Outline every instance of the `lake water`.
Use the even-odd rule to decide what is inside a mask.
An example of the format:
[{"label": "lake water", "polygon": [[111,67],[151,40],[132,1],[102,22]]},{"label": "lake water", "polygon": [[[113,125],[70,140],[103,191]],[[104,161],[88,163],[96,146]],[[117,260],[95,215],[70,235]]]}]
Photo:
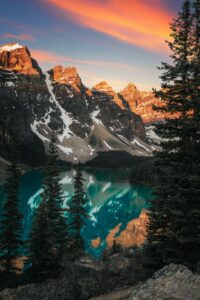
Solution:
[{"label": "lake water", "polygon": [[[139,217],[142,210],[148,208],[149,201],[152,196],[152,192],[151,188],[144,185],[134,185],[132,188],[129,183],[130,170],[113,169],[85,169],[83,173],[85,180],[85,189],[89,202],[89,210],[90,218],[82,232],[86,246],[86,250],[88,253],[97,257],[101,255],[103,250],[107,247],[107,237],[114,228],[119,228],[115,231],[118,237],[123,230],[124,230],[129,222]],[[34,170],[22,175],[20,193],[20,208],[24,215],[24,222],[23,226],[24,230],[24,239],[28,236],[34,212],[37,208],[41,200],[43,172],[38,170]],[[63,187],[64,199],[63,206],[67,208],[67,203],[73,194],[73,180],[74,170],[67,170],[62,173],[61,180]],[[3,202],[5,199],[5,194],[3,190],[3,186],[0,186],[0,197],[1,201],[0,212],[2,209]]]}]

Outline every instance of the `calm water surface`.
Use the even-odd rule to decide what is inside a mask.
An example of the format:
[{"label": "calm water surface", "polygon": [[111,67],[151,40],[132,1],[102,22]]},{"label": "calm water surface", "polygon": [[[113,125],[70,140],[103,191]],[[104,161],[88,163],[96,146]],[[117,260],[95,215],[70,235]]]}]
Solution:
[{"label": "calm water surface", "polygon": [[[97,257],[101,255],[102,251],[107,247],[106,238],[111,230],[121,223],[120,231],[118,233],[125,229],[127,224],[133,219],[138,217],[143,209],[148,207],[149,200],[152,196],[152,192],[151,188],[144,185],[135,185],[132,188],[129,183],[129,179],[130,171],[118,169],[119,170],[103,169],[88,169],[83,171],[85,179],[85,190],[89,200],[88,211],[90,215],[90,219],[88,219],[87,224],[82,233],[86,244],[86,251],[91,254]],[[20,199],[20,208],[24,215],[24,222],[23,226],[24,230],[24,239],[28,236],[34,212],[37,208],[41,200],[43,172],[36,169],[36,171],[31,171],[23,175],[21,180]],[[63,188],[64,199],[63,203],[63,207],[67,207],[67,203],[73,194],[73,170],[67,170],[62,172],[61,181]],[[0,186],[0,197],[1,201],[0,206],[0,212],[2,209],[3,202],[5,199],[5,194],[3,190],[3,186]],[[90,242],[98,238],[102,239],[99,248],[94,248]]]}]

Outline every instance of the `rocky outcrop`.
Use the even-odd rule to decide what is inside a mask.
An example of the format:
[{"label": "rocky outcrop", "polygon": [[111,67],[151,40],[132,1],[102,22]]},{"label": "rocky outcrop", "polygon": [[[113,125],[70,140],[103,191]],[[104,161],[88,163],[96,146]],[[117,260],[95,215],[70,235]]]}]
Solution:
[{"label": "rocky outcrop", "polygon": [[[137,283],[139,279],[138,276],[139,272],[138,259],[136,260],[133,254],[126,252],[128,253],[120,253],[111,255],[103,261],[92,260],[88,257],[84,257],[80,260],[74,263],[67,262],[63,264],[65,268],[59,278],[49,279],[42,282],[33,283],[29,283],[30,281],[29,274],[23,277],[23,285],[19,285],[16,289],[16,285],[12,288],[6,288],[0,291],[0,300],[40,300],[38,299],[47,300],[84,300],[89,299],[92,297],[110,292],[117,288],[119,289],[124,287],[124,285]],[[39,280],[37,276],[35,280]],[[5,284],[9,284],[7,281]]]},{"label": "rocky outcrop", "polygon": [[90,300],[199,300],[200,290],[200,276],[195,274],[188,270],[185,266],[179,265],[174,265],[172,264],[165,267],[161,270],[156,273],[152,278],[148,280],[144,283],[140,283],[137,287],[128,287],[121,289],[116,290],[116,291],[93,298]]},{"label": "rocky outcrop", "polygon": [[106,100],[106,97],[110,97],[120,108],[124,109],[124,107],[121,103],[121,101],[118,95],[109,84],[105,81],[102,81],[93,86],[92,91],[96,94],[98,95],[99,94],[102,99]]},{"label": "rocky outcrop", "polygon": [[55,279],[49,279],[43,282],[23,285],[15,289],[5,289],[0,292],[0,300],[40,300],[38,299],[47,300],[76,300],[80,299],[82,300],[90,298],[92,295],[99,294],[102,289],[102,287],[99,283],[101,279],[101,273],[89,267],[80,266],[73,265],[69,265],[67,269],[67,273],[62,275],[62,277]]},{"label": "rocky outcrop", "polygon": [[159,122],[163,122],[164,119],[171,116],[172,115],[168,114],[158,111],[153,110],[153,106],[161,107],[164,105],[163,104],[160,99],[156,98],[152,92],[141,92],[141,99],[137,107],[134,111],[138,114],[142,116],[143,119],[145,124],[150,124]]},{"label": "rocky outcrop", "polygon": [[157,122],[162,122],[166,117],[170,117],[170,116],[154,110],[152,106],[161,106],[163,105],[161,101],[155,97],[155,95],[151,92],[147,92],[139,91],[136,86],[132,83],[129,83],[118,95],[118,99],[120,99],[120,103],[119,101],[115,102],[123,109],[127,109],[125,108],[129,107],[131,111],[141,116],[145,124],[151,124]]},{"label": "rocky outcrop", "polygon": [[126,101],[127,101],[132,111],[135,111],[138,106],[140,101],[141,101],[141,94],[139,90],[137,88],[133,83],[129,83],[119,94],[119,97],[121,101],[121,105],[122,109],[125,105],[126,108]]},{"label": "rocky outcrop", "polygon": [[127,109],[121,109],[116,103],[116,97],[118,97],[114,92],[105,82],[98,85],[91,90],[84,86],[75,68],[57,66],[43,74],[27,48],[18,44],[9,44],[0,47],[0,142],[2,146],[0,149],[0,156],[8,160],[8,149],[13,140],[20,145],[22,161],[29,164],[41,164],[44,160],[50,137],[52,130],[56,131],[58,138],[58,149],[61,160],[72,162],[84,162],[92,160],[100,153],[113,151],[118,152],[124,152],[134,156],[152,156],[152,147],[146,144],[146,135],[144,126],[141,117]]},{"label": "rocky outcrop", "polygon": [[51,76],[50,78],[52,81],[57,83],[69,85],[71,87],[77,92],[82,92],[80,91],[84,89],[84,87],[80,77],[79,76],[75,67],[67,67],[65,68],[59,65],[57,66],[56,66],[52,69],[49,72]]},{"label": "rocky outcrop", "polygon": [[200,275],[194,274],[184,266],[171,264],[165,267],[161,270],[156,273],[153,277],[144,283],[135,288],[134,289],[131,295],[128,299],[131,300],[153,300],[157,299],[162,300],[185,300],[189,299],[194,300],[199,300],[200,292]]},{"label": "rocky outcrop", "polygon": [[[35,300],[39,299],[46,300],[83,300],[87,299],[96,300],[112,300],[110,299],[126,300],[199,300],[200,290],[200,275],[194,274],[184,266],[171,264],[157,272],[149,279],[142,284],[138,275],[142,272],[137,266],[138,260],[132,261],[128,257],[121,254],[116,254],[108,258],[104,263],[94,262],[87,259],[77,264],[67,266],[66,273],[57,279],[49,279],[43,282],[23,285],[13,289],[5,289],[0,292],[0,300]],[[139,280],[139,284],[134,286]]]},{"label": "rocky outcrop", "polygon": [[17,71],[21,73],[21,74],[30,75],[39,75],[43,74],[37,63],[31,56],[29,51],[26,46],[22,46],[16,43],[13,43],[1,46],[0,47],[0,69],[2,69],[12,71]]},{"label": "rocky outcrop", "polygon": [[12,70],[1,69],[0,72],[0,143],[2,147],[0,147],[0,155],[4,158],[9,160],[9,148],[13,143],[18,145],[23,163],[36,165],[41,164],[45,158],[45,154],[43,140],[35,134],[30,125],[39,120],[41,120],[45,126],[47,116],[51,115],[49,122],[49,128],[57,130],[63,122],[61,118],[61,113],[55,103],[49,101],[50,97],[43,75],[27,75],[15,70],[11,71]]},{"label": "rocky outcrop", "polygon": [[115,91],[114,91],[110,85],[105,81],[102,81],[98,83],[93,87],[93,90],[101,93],[102,94],[109,95],[107,96],[115,97],[116,95]]}]

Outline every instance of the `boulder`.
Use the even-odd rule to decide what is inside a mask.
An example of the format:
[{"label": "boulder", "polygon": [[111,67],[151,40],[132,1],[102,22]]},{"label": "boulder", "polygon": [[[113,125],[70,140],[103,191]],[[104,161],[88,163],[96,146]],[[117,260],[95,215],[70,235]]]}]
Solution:
[{"label": "boulder", "polygon": [[134,289],[129,298],[129,300],[200,300],[200,275],[192,273],[186,266],[180,265],[171,264],[166,266],[162,269],[154,274],[155,275],[144,283],[139,285]]}]

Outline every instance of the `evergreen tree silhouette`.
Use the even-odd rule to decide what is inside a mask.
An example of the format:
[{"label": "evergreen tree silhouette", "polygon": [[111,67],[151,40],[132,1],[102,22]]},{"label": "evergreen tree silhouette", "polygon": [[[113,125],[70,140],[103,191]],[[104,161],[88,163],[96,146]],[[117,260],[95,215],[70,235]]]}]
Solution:
[{"label": "evergreen tree silhouette", "polygon": [[59,270],[61,265],[65,249],[67,246],[67,227],[63,212],[62,205],[63,200],[62,187],[60,183],[60,174],[58,166],[58,153],[56,143],[56,138],[55,134],[52,134],[51,141],[49,146],[48,159],[45,169],[45,175],[43,183],[42,201],[36,213],[33,223],[30,238],[29,251],[30,255],[29,259],[32,264],[32,268],[39,272],[48,273],[52,273]]},{"label": "evergreen tree silhouette", "polygon": [[74,191],[75,189],[74,195],[70,201],[69,204],[69,216],[68,221],[69,239],[69,243],[70,247],[69,249],[73,254],[73,258],[76,259],[80,258],[84,253],[85,244],[81,233],[83,228],[86,224],[86,221],[89,216],[87,213],[87,199],[84,190],[84,185],[83,187],[84,180],[83,175],[81,171],[80,165],[79,164],[76,168],[76,174],[74,178]]},{"label": "evergreen tree silhouette", "polygon": [[6,272],[10,273],[16,270],[14,261],[20,254],[21,249],[23,245],[22,234],[22,219],[23,217],[19,209],[19,192],[20,180],[21,172],[17,164],[17,156],[14,150],[12,156],[12,161],[8,167],[6,172],[5,189],[6,195],[6,199],[3,208],[3,212],[1,216],[0,227],[0,254],[2,267]]},{"label": "evergreen tree silhouette", "polygon": [[[159,182],[155,188],[155,195],[151,202],[149,215],[148,238],[149,244],[148,251],[149,261],[152,267],[159,268],[168,263],[181,263],[195,269],[195,265],[200,259],[200,193],[199,184],[200,180],[199,137],[199,111],[200,106],[199,89],[199,83],[195,74],[200,74],[200,65],[194,62],[195,58],[195,54],[199,53],[199,39],[198,46],[194,47],[194,42],[197,38],[197,32],[193,32],[194,17],[191,12],[191,6],[190,1],[186,0],[178,17],[171,25],[171,35],[172,41],[168,43],[172,53],[172,64],[163,63],[161,69],[164,73],[161,75],[162,83],[162,89],[159,91],[155,91],[156,96],[160,98],[165,105],[160,108],[156,107],[154,109],[171,114],[174,118],[168,118],[165,123],[156,125],[156,132],[162,139],[162,150],[157,154],[155,167],[159,178]],[[199,1],[196,1],[196,13],[199,19]]]}]

